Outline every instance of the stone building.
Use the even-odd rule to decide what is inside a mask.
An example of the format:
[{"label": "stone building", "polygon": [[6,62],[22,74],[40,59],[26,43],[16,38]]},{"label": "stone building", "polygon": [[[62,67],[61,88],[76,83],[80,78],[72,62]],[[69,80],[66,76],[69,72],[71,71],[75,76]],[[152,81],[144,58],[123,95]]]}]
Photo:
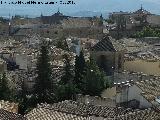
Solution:
[{"label": "stone building", "polygon": [[106,73],[108,75],[114,74],[112,73],[115,71],[121,71],[123,70],[124,58],[124,51],[122,50],[120,51],[115,48],[112,43],[112,38],[107,36],[102,39],[102,40],[92,47],[91,55],[96,61],[99,67],[103,69]]},{"label": "stone building", "polygon": [[[125,82],[117,83],[115,83],[117,93],[116,96],[116,103],[121,105],[124,106],[138,108],[142,109],[147,108],[153,108],[157,110],[158,111],[160,111],[160,107],[159,88],[160,83],[159,80],[159,76],[154,76],[153,79],[141,80],[140,82],[140,80],[136,82],[133,80],[129,80]],[[150,78],[150,76],[147,77]]]},{"label": "stone building", "polygon": [[124,12],[122,11],[118,12],[114,12],[110,14],[110,19],[112,19],[115,23],[119,22],[117,21],[123,17],[125,20],[126,21],[121,21],[124,23],[125,22],[126,25],[133,24],[135,28],[136,25],[142,26],[140,25],[144,25],[144,23],[147,23],[147,16],[151,16],[152,15],[149,11],[145,10],[141,5],[141,8],[134,12]]},{"label": "stone building", "polygon": [[144,26],[152,25],[150,26],[155,27],[156,27],[160,26],[159,21],[160,21],[160,17],[157,15],[151,14],[149,11],[145,10],[141,5],[141,8],[134,12],[124,12],[122,11],[118,12],[114,12],[110,14],[110,19],[111,19],[116,23],[116,27],[114,29],[110,29],[110,35],[117,38],[118,39],[125,36],[126,37],[130,37],[136,32],[142,30]]},{"label": "stone building", "polygon": [[66,16],[64,15],[58,10],[59,11],[51,16],[45,16],[41,15],[41,20],[43,24],[60,24],[60,21],[68,18],[70,16]]}]

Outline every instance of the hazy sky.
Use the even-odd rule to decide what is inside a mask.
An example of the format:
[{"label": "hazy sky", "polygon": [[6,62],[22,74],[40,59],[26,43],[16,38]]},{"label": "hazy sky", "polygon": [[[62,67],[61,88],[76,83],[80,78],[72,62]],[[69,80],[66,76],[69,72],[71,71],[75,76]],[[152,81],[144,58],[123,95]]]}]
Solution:
[{"label": "hazy sky", "polygon": [[[58,4],[54,5],[8,5],[0,4],[0,16],[8,16],[9,14],[14,15],[14,14],[33,15],[31,16],[40,15],[42,11],[43,15],[44,14],[50,15],[57,11],[58,7],[59,7],[62,12],[65,13],[73,13],[79,11],[91,11],[102,12],[106,12],[121,11],[119,10],[126,11],[134,11],[140,8],[141,4],[143,4],[143,7],[147,10],[151,12],[156,14],[160,14],[160,0],[72,0],[77,4],[75,5],[62,5]],[[62,0],[33,0],[36,1],[56,1],[58,2]],[[8,2],[11,1],[19,1],[17,0],[1,0],[4,1]],[[24,1],[31,1],[29,0],[21,0]],[[68,0],[64,0],[62,1],[66,1]]]}]

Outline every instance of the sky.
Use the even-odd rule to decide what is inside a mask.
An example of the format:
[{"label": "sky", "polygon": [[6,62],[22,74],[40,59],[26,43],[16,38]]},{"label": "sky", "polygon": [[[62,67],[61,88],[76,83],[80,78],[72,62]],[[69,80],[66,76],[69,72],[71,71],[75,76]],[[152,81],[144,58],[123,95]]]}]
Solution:
[{"label": "sky", "polygon": [[[18,14],[19,15],[38,16],[42,13],[46,15],[51,15],[55,13],[58,9],[59,8],[61,12],[62,12],[65,14],[70,13],[74,13],[80,11],[90,11],[106,13],[119,11],[123,11],[132,12],[140,8],[141,4],[142,4],[144,8],[152,13],[156,14],[160,14],[160,0],[72,0],[77,4],[73,5],[62,5],[58,4],[52,5],[14,5],[4,4],[0,4],[0,16],[5,16]],[[58,2],[62,1],[65,2],[69,0],[35,0],[34,1],[39,2],[37,1],[48,2],[46,1],[51,2]],[[15,2],[20,0],[1,0],[4,2],[6,1],[8,3],[11,1]],[[21,0],[22,1],[24,2],[33,0]]]}]

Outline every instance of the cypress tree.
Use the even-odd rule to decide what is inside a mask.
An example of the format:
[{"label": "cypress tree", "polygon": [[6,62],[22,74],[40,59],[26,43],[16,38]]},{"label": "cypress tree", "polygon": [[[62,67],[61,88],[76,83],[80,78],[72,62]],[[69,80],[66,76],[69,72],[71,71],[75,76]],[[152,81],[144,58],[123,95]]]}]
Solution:
[{"label": "cypress tree", "polygon": [[64,54],[66,55],[63,56],[65,60],[65,65],[64,70],[65,74],[63,75],[61,79],[60,84],[65,85],[65,84],[73,82],[73,79],[74,75],[73,77],[72,66],[70,65],[70,61],[68,55]]},{"label": "cypress tree", "polygon": [[68,45],[66,39],[67,38],[63,35],[62,34],[59,38],[59,39],[56,44],[56,47],[59,48],[60,48],[67,51],[69,50]]},{"label": "cypress tree", "polygon": [[58,101],[69,100],[75,100],[75,99],[76,95],[75,97],[76,93],[78,93],[78,89],[76,87],[73,83],[68,83],[64,85],[59,85],[57,92]]},{"label": "cypress tree", "polygon": [[25,86],[24,81],[22,81],[21,88],[21,90],[19,94],[18,95],[18,100],[19,104],[18,108],[19,106],[18,113],[19,113],[24,115],[27,108],[27,104],[26,106],[27,102],[26,94],[26,90]]},{"label": "cypress tree", "polygon": [[85,73],[86,69],[86,64],[84,56],[83,51],[81,51],[79,56],[76,56],[75,63],[75,73],[74,82],[77,86],[80,90],[83,83],[82,79]]},{"label": "cypress tree", "polygon": [[35,94],[37,99],[37,103],[46,102],[51,102],[52,98],[51,94],[53,91],[52,92],[51,72],[51,67],[49,61],[50,63],[49,54],[48,56],[49,52],[47,48],[47,45],[42,45],[40,50],[40,54],[38,58],[37,65],[37,69],[36,71],[37,75],[35,83]]},{"label": "cypress tree", "polygon": [[106,80],[104,72],[100,70],[96,63],[93,59],[89,59],[91,60],[87,63],[87,69],[86,74],[83,79],[83,82],[84,80],[85,84],[83,84],[83,93],[86,94],[93,96],[100,96],[102,91],[107,87],[108,87],[108,83],[106,81],[108,80]]},{"label": "cypress tree", "polygon": [[7,74],[3,73],[2,78],[0,80],[0,99],[3,100],[1,99],[6,100],[10,100],[12,95],[11,92],[11,91],[8,85],[8,81],[7,80],[6,75]]},{"label": "cypress tree", "polygon": [[70,65],[70,60],[67,55],[64,55],[65,62],[65,66],[64,71],[65,72],[61,79],[61,82],[60,80],[57,92],[58,101],[66,100],[73,99],[71,100],[75,99],[75,94],[76,94],[78,90],[75,85],[74,83],[73,85],[73,80],[74,78],[71,63]]}]

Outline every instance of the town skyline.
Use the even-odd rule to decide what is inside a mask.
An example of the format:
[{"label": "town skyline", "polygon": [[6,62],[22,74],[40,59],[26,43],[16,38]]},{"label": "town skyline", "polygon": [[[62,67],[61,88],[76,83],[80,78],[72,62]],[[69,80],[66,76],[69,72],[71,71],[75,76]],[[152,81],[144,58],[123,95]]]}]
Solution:
[{"label": "town skyline", "polygon": [[[79,0],[75,0],[73,1],[77,4],[75,5],[13,5],[1,4],[0,7],[0,16],[5,17],[9,17],[9,13],[12,16],[16,15],[20,15],[32,17],[37,17],[41,15],[42,12],[45,15],[51,15],[57,12],[58,8],[60,8],[60,11],[66,15],[74,15],[77,13],[81,12],[86,13],[84,12],[88,11],[91,12],[87,14],[99,15],[101,13],[105,16],[110,13],[113,12],[123,11],[127,12],[131,12],[135,11],[141,7],[142,4],[143,6],[143,8],[150,12],[154,14],[160,14],[160,10],[159,5],[160,0],[119,0],[99,0],[101,1],[92,0],[84,1],[86,0],[77,1]],[[41,1],[43,0],[39,0],[40,2]],[[35,1],[39,2],[36,0]],[[48,1],[50,0],[45,0]],[[24,0],[26,1],[28,0]]]}]

